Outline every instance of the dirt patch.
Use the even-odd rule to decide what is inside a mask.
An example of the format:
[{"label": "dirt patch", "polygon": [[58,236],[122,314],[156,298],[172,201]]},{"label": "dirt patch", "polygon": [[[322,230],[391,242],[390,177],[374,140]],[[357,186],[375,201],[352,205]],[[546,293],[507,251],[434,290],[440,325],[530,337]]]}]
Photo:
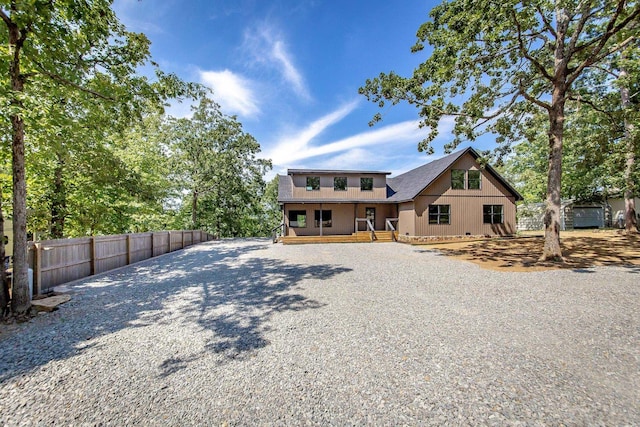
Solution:
[{"label": "dirt patch", "polygon": [[435,244],[429,246],[441,251],[445,255],[472,262],[483,268],[501,271],[536,271],[565,268],[574,269],[586,268],[594,266],[640,266],[640,237],[636,234],[629,235],[617,230],[561,231],[561,243],[563,254],[565,259],[564,263],[543,263],[538,261],[543,249],[544,238],[542,233],[531,234],[511,239],[495,239],[472,242],[463,242]]}]

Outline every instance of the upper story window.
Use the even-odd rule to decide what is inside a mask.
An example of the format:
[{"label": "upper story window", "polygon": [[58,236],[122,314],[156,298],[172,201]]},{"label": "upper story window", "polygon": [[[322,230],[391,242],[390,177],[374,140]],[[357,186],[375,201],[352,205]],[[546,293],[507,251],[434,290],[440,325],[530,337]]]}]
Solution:
[{"label": "upper story window", "polygon": [[373,189],[373,178],[371,177],[362,177],[364,178],[360,178],[360,185],[361,191],[372,191]]},{"label": "upper story window", "polygon": [[306,178],[306,190],[309,191],[319,190],[320,188],[320,177],[316,176],[311,176]]},{"label": "upper story window", "polygon": [[452,189],[465,189],[465,180],[466,170],[454,169],[451,172],[451,185]]},{"label": "upper story window", "polygon": [[469,170],[468,173],[468,189],[481,189],[481,174],[479,170]]},{"label": "upper story window", "polygon": [[451,189],[481,189],[481,172],[478,170],[473,170],[453,169],[451,172]]},{"label": "upper story window", "polygon": [[347,177],[334,177],[334,191],[346,191],[347,189]]}]

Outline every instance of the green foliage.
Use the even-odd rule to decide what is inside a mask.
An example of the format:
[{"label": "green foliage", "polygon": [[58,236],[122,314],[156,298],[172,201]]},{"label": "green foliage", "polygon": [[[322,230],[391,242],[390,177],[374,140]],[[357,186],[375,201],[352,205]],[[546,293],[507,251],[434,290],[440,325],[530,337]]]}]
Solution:
[{"label": "green foliage", "polygon": [[171,177],[177,184],[182,195],[190,195],[184,198],[178,221],[180,225],[204,229],[215,235],[223,237],[252,236],[262,234],[264,216],[260,203],[265,184],[262,177],[271,167],[270,161],[258,158],[260,147],[254,137],[243,131],[241,125],[236,118],[223,115],[218,105],[208,98],[202,98],[197,106],[193,108],[193,118],[169,119],[164,126],[165,143],[171,153],[172,172]]},{"label": "green foliage", "polygon": [[[404,101],[416,106],[423,125],[433,130],[418,146],[419,150],[432,151],[431,143],[437,135],[438,122],[445,116],[455,116],[455,139],[445,148],[454,149],[463,138],[474,140],[478,135],[488,132],[496,134],[499,151],[508,152],[510,143],[524,138],[525,132],[533,126],[532,117],[541,110],[551,110],[550,98],[554,89],[561,86],[571,94],[572,84],[582,78],[583,71],[593,66],[619,47],[611,37],[640,14],[640,7],[636,1],[629,2],[601,0],[589,3],[509,0],[455,0],[442,3],[431,10],[429,21],[424,23],[417,32],[417,41],[411,51],[418,53],[424,52],[427,45],[432,49],[430,54],[414,71],[410,77],[403,77],[391,71],[368,80],[359,92],[382,107]],[[379,122],[381,115],[377,114],[371,123]],[[566,21],[558,22],[559,16],[566,17]],[[606,33],[605,26],[610,24],[612,28]]]}]

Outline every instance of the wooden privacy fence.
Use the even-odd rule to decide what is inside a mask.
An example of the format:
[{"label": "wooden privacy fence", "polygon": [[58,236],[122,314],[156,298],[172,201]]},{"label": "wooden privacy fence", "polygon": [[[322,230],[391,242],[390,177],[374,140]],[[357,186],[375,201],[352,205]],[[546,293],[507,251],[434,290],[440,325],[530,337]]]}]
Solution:
[{"label": "wooden privacy fence", "polygon": [[30,243],[29,248],[29,266],[33,271],[33,291],[35,295],[47,292],[57,285],[107,271],[190,246],[205,241],[213,240],[213,236],[202,231],[183,230],[89,237],[83,238],[50,240]]}]

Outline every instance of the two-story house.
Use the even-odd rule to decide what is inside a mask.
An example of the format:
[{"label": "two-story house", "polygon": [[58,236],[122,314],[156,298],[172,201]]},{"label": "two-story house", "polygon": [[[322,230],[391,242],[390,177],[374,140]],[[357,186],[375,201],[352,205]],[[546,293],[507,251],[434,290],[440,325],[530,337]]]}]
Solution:
[{"label": "two-story house", "polygon": [[483,166],[478,162],[478,153],[471,148],[457,152],[392,178],[389,172],[329,170],[289,169],[287,175],[279,177],[279,202],[282,206],[285,236],[318,236],[351,235],[359,231],[381,231],[390,228],[389,223],[396,229],[402,241],[416,240],[425,236],[461,236],[510,235],[516,232],[516,209],[515,202],[522,199],[519,193],[510,185],[489,165]]}]

